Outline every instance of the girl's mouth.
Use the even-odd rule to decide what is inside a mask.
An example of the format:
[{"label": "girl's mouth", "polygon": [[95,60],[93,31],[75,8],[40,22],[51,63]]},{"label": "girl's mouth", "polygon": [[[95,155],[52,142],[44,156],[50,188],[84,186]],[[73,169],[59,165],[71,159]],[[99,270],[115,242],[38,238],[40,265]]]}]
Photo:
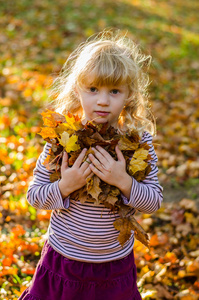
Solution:
[{"label": "girl's mouth", "polygon": [[96,111],[96,114],[100,116],[106,116],[110,113],[108,112],[100,111]]}]

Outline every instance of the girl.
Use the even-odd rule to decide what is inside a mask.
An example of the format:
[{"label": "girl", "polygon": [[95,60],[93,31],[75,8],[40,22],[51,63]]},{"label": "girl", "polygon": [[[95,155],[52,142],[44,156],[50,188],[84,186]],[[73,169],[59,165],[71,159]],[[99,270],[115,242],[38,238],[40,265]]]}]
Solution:
[{"label": "girl", "polygon": [[113,300],[126,300],[141,299],[136,282],[136,270],[133,251],[134,235],[121,247],[117,239],[118,233],[112,224],[119,215],[110,212],[103,204],[95,205],[89,202],[81,203],[70,198],[70,194],[86,184],[86,179],[94,174],[107,183],[120,189],[124,204],[130,206],[132,215],[137,210],[146,213],[152,213],[159,209],[162,199],[162,189],[158,182],[157,175],[158,170],[156,165],[157,159],[152,143],[152,137],[149,132],[154,133],[155,127],[154,121],[150,117],[145,96],[145,90],[148,80],[141,68],[149,61],[150,57],[143,56],[133,42],[125,37],[106,32],[81,45],[71,54],[55,84],[54,91],[57,96],[55,103],[55,109],[61,113],[71,112],[80,116],[83,124],[90,119],[97,123],[108,123],[124,133],[134,128],[139,132],[142,143],[148,143],[150,147],[151,163],[151,172],[142,182],[138,182],[126,173],[125,160],[121,151],[116,145],[117,160],[113,159],[107,151],[101,147],[94,148],[94,155],[89,153],[89,160],[83,162],[86,149],[82,151],[72,167],[68,167],[68,156],[65,152],[61,168],[61,179],[52,183],[49,178],[51,173],[42,164],[48,154],[51,144],[47,143],[37,162],[34,172],[34,179],[29,188],[27,195],[28,200],[31,205],[39,209],[53,210],[48,231],[48,238],[44,246],[31,286],[25,290],[19,299],[28,300]]}]

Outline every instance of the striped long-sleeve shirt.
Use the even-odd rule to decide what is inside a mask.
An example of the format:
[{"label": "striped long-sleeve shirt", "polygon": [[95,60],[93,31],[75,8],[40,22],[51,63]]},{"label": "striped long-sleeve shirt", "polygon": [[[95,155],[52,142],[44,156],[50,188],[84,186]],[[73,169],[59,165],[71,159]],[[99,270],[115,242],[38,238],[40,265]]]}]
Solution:
[{"label": "striped long-sleeve shirt", "polygon": [[[122,248],[117,239],[119,232],[114,228],[113,223],[119,216],[117,213],[114,214],[102,204],[96,206],[89,202],[82,203],[74,200],[68,197],[63,200],[58,185],[59,180],[52,183],[49,177],[52,172],[46,169],[43,163],[49,152],[51,144],[47,142],[38,160],[33,174],[34,176],[28,190],[27,197],[29,203],[35,208],[47,210],[52,210],[50,222],[48,230],[48,240],[51,246],[58,252],[70,259],[97,263],[115,260],[123,258],[129,254],[132,250],[134,242],[134,237],[133,232],[131,237]],[[156,165],[157,159],[152,143],[152,137],[148,132],[144,132],[141,142],[143,143],[147,142],[150,146],[149,154],[151,155],[151,171],[148,175],[142,182],[137,182],[133,177],[130,199],[122,197],[125,204],[132,207],[131,214],[134,214],[136,210],[146,213],[152,213],[159,209],[162,199],[162,188],[159,184],[157,176],[158,169]]]}]

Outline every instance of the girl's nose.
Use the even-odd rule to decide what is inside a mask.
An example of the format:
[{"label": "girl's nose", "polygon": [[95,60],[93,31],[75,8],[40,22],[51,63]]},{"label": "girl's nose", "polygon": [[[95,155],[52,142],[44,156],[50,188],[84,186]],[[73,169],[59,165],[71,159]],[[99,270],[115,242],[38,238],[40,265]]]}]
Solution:
[{"label": "girl's nose", "polygon": [[103,106],[109,105],[109,94],[107,93],[99,93],[97,103],[99,105],[105,105]]}]

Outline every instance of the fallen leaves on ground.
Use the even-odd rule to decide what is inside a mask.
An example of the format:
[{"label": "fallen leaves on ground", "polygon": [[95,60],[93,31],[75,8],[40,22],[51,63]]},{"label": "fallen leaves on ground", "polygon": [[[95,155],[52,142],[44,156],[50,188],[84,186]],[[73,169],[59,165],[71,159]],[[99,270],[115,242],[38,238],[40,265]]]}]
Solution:
[{"label": "fallen leaves on ground", "polygon": [[[162,208],[153,215],[137,214],[136,219],[150,235],[150,243],[149,248],[145,247],[141,242],[135,240],[134,250],[138,276],[138,286],[143,299],[198,299],[199,295],[199,253],[198,249],[199,245],[199,211],[194,201],[189,199],[183,199],[178,203],[169,203],[163,204]],[[4,290],[5,295],[11,299],[16,296],[28,286],[33,275],[45,239],[45,235],[50,217],[50,212],[46,211],[37,211],[28,205],[25,210],[19,205],[12,210],[8,201],[4,201],[1,206],[0,219],[0,225],[2,230],[2,234],[0,240],[0,256],[1,266],[0,268],[1,298]],[[117,227],[122,220],[117,219]]]},{"label": "fallen leaves on ground", "polygon": [[[198,84],[198,47],[199,43],[198,20],[199,1],[192,1],[125,0],[111,1],[87,1],[77,0],[66,2],[57,0],[56,4],[52,1],[35,1],[30,5],[30,1],[2,1],[0,8],[0,43],[1,47],[0,64],[0,175],[0,219],[1,241],[0,272],[6,272],[0,278],[0,300],[16,299],[29,283],[39,257],[49,218],[49,212],[35,210],[28,205],[25,197],[28,185],[31,180],[36,161],[43,148],[42,140],[37,134],[40,130],[41,123],[40,114],[47,102],[48,88],[61,68],[67,57],[74,48],[92,34],[108,27],[120,28],[126,34],[139,43],[144,53],[153,55],[153,62],[149,72],[151,84],[149,92],[151,104],[157,123],[157,132],[155,149],[159,157],[160,180],[166,187],[164,191],[165,199],[168,193],[167,187],[171,186],[169,197],[172,203],[176,201],[177,196],[173,194],[174,187],[179,186],[180,197],[185,189],[188,197],[198,200],[199,169],[198,152],[199,139]],[[150,232],[152,247],[150,251],[139,242],[135,243],[135,250],[139,284],[143,299],[171,299],[192,300],[198,299],[199,282],[198,277],[198,214],[194,201],[183,199],[179,204],[165,204],[159,212],[151,216],[141,215],[137,219],[147,232]],[[21,233],[13,240],[13,230]],[[25,248],[21,252],[19,243]],[[5,249],[12,249],[9,254]]]}]

